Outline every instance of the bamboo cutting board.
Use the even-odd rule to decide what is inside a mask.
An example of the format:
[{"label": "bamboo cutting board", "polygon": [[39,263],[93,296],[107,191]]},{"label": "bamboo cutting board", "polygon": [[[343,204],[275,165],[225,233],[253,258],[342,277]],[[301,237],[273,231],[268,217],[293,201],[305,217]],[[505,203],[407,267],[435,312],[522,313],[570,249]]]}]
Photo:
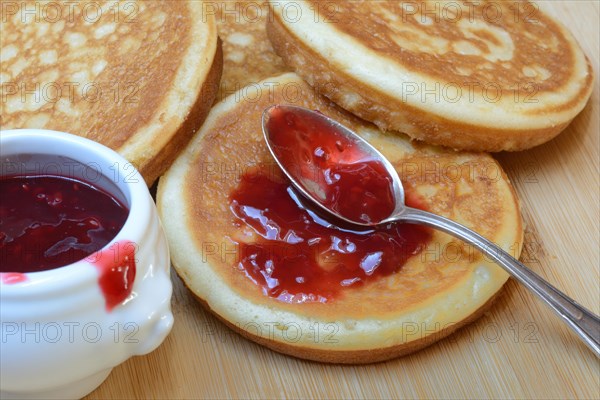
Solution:
[{"label": "bamboo cutting board", "polygon": [[[299,360],[270,351],[242,338],[225,327],[197,304],[177,276],[173,274],[174,289],[173,308],[175,324],[172,332],[163,345],[147,356],[134,358],[114,369],[108,380],[90,395],[88,399],[155,398],[514,398],[600,398],[600,362],[551,311],[524,288],[509,280],[496,303],[488,314],[455,334],[413,355],[380,364],[361,366],[327,365]],[[564,132],[551,142],[525,152],[496,154],[511,179],[521,200],[526,232],[522,261],[539,274],[597,314],[600,313],[600,165],[599,87],[597,79],[591,100],[584,110]],[[537,4],[570,28],[591,60],[597,78],[599,70],[600,4],[595,1],[544,1]]]}]

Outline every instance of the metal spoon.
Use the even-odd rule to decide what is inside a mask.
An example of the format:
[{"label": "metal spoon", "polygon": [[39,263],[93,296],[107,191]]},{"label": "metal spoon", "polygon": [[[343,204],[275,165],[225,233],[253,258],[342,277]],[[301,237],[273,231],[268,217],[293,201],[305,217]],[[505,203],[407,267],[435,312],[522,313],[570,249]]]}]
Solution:
[{"label": "metal spoon", "polygon": [[[428,212],[406,206],[403,185],[396,171],[389,161],[377,150],[351,130],[338,122],[320,113],[301,107],[285,105],[274,105],[264,111],[262,118],[263,133],[268,147],[276,162],[289,179],[294,187],[305,197],[325,212],[345,222],[359,226],[371,226],[393,222],[423,224],[450,234],[474,246],[501,266],[514,278],[529,289],[545,302],[573,329],[590,349],[600,358],[600,318],[557,289],[499,247],[479,234],[464,226],[444,217]],[[269,129],[269,121],[274,112],[293,112],[297,117],[324,122],[354,146],[359,146],[362,151],[371,158],[381,162],[384,166],[391,179],[395,205],[394,211],[386,218],[380,221],[368,222],[351,220],[324,205],[300,181],[293,173],[285,168],[273,147],[272,134]],[[306,183],[306,177],[302,177],[302,181]]]}]

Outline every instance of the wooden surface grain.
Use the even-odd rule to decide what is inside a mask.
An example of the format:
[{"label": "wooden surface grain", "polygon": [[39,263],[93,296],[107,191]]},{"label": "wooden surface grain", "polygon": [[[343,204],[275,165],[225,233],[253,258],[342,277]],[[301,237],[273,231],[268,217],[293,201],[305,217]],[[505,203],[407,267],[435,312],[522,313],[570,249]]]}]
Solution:
[{"label": "wooden surface grain", "polygon": [[[234,334],[199,306],[174,273],[173,312],[176,320],[172,333],[158,349],[147,356],[135,357],[115,368],[105,383],[90,395],[89,399],[153,398],[541,398],[600,398],[600,362],[551,311],[526,290],[510,279],[490,313],[452,336],[410,356],[379,364],[363,366],[328,365],[304,361],[274,353]],[[592,97],[584,110],[563,133],[551,142],[525,152],[497,154],[497,158],[506,170],[521,200],[526,229],[525,249],[522,260],[539,274],[596,313],[600,313],[600,277],[599,86],[597,77]],[[570,28],[592,62],[596,78],[599,70],[600,5],[595,1],[544,1],[537,4]]]}]

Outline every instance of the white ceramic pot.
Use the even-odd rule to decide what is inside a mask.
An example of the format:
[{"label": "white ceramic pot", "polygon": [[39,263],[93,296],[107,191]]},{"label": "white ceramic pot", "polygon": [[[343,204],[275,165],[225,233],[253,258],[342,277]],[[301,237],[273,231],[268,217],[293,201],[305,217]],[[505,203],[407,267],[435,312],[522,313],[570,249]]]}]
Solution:
[{"label": "white ceramic pot", "polygon": [[[82,179],[102,188],[121,200],[130,210],[124,226],[114,239],[100,251],[83,260],[55,269],[21,275],[0,274],[0,398],[80,398],[93,390],[105,380],[112,368],[134,355],[146,354],[159,346],[171,330],[173,319],[170,307],[172,288],[169,273],[169,254],[167,244],[155,207],[144,180],[134,167],[112,150],[93,141],[60,132],[27,129],[0,132],[1,174],[57,174]],[[123,249],[125,243],[135,254],[136,272],[131,292],[124,301],[110,308],[99,284],[99,270],[97,264],[98,257],[110,258]]]}]

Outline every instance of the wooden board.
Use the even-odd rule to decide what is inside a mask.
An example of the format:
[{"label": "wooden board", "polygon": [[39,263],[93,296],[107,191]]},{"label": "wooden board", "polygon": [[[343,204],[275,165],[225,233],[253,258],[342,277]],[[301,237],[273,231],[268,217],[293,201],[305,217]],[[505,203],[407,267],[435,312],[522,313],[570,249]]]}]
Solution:
[{"label": "wooden board", "polygon": [[[201,308],[174,274],[175,287],[173,309],[176,321],[173,331],[161,347],[147,356],[133,358],[113,370],[108,380],[90,395],[89,399],[155,398],[507,398],[600,398],[600,362],[551,311],[526,290],[511,280],[490,312],[472,325],[418,353],[389,362],[365,366],[327,365],[304,361],[274,353],[234,334]],[[523,215],[527,226],[525,249],[522,260],[535,271],[596,313],[600,313],[600,278],[599,85],[596,79],[593,95],[587,107],[557,139],[529,151],[497,155],[514,184],[522,202]],[[599,70],[600,4],[595,1],[545,1],[538,4],[570,28],[592,61],[596,77]]]}]

